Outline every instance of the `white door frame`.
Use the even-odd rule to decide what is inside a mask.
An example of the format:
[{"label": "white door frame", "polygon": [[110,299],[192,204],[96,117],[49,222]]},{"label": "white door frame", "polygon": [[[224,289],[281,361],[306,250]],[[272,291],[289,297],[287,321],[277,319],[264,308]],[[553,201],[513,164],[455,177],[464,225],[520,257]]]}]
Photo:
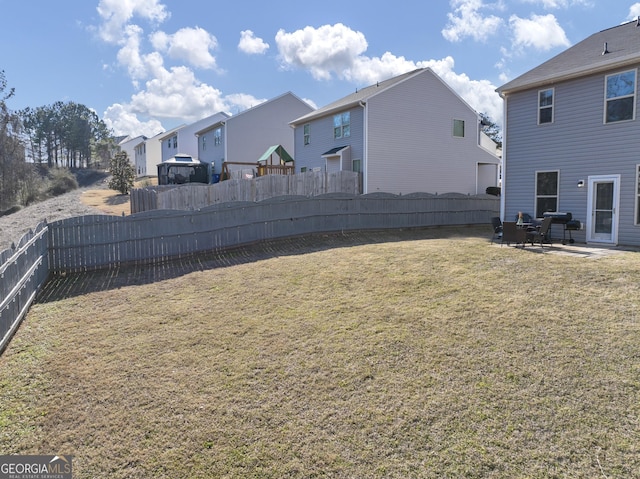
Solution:
[{"label": "white door frame", "polygon": [[[620,184],[620,175],[599,175],[588,177],[588,199],[586,225],[586,238],[587,242],[617,244],[618,240],[619,212]],[[598,183],[612,183],[613,187],[613,192],[611,216],[611,229],[610,233],[595,232],[596,222],[596,212],[595,203]]]}]

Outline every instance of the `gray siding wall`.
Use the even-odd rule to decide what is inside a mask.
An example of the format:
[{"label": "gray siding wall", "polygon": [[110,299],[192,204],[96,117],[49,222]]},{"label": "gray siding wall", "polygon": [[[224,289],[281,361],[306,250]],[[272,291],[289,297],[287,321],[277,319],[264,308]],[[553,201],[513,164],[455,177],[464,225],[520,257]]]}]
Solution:
[{"label": "gray siding wall", "polygon": [[333,120],[334,114],[310,121],[310,144],[304,146],[304,128],[302,124],[295,128],[295,146],[296,174],[303,168],[311,169],[317,167],[324,169],[327,161],[320,155],[334,148],[344,146],[351,146],[351,160],[363,159],[364,149],[363,108],[358,106],[344,110],[350,112],[350,137],[346,138],[334,139]]},{"label": "gray siding wall", "polygon": [[[221,126],[221,141],[219,145],[215,145],[215,132],[216,128],[211,129],[200,135],[198,139],[198,158],[199,160],[213,165],[212,173],[220,174],[222,170],[222,164],[225,160],[225,137],[224,132],[225,126]],[[206,146],[203,149],[203,141]]]},{"label": "gray siding wall", "polygon": [[250,162],[255,163],[268,148],[273,145],[282,145],[290,155],[294,156],[294,132],[289,123],[295,119],[311,112],[313,108],[292,94],[288,93],[270,101],[227,119],[227,156],[226,161],[235,162]]},{"label": "gray siding wall", "polygon": [[[559,186],[558,210],[571,212],[574,218],[585,224],[588,204],[588,187],[577,188],[578,180],[586,181],[590,175],[619,174],[621,178],[618,240],[619,244],[640,245],[640,227],[634,225],[634,216],[636,196],[636,170],[640,160],[640,119],[636,92],[636,117],[633,121],[604,124],[604,84],[606,74],[599,74],[547,86],[555,88],[554,101],[554,123],[542,125],[537,124],[537,105],[538,91],[542,88],[510,95],[506,102],[507,127],[505,139],[504,198],[504,218],[509,219],[514,218],[519,210],[533,214],[535,210],[535,171],[559,170]],[[585,230],[573,232],[573,237],[578,241],[586,241]]]},{"label": "gray siding wall", "polygon": [[[368,99],[367,106],[368,149],[365,170],[365,192],[387,192],[397,194],[406,194],[414,192],[444,193],[457,192],[469,194],[485,193],[477,190],[477,163],[498,163],[498,159],[478,146],[478,115],[446,85],[428,70]],[[465,135],[462,139],[453,136],[453,119],[465,120]]]}]

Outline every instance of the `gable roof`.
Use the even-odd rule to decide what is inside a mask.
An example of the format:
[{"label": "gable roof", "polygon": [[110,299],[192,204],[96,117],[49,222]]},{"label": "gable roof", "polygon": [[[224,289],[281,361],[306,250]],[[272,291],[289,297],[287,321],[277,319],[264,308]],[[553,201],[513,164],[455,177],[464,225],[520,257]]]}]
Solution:
[{"label": "gable roof", "polygon": [[366,102],[369,98],[394,85],[426,70],[427,69],[417,69],[383,81],[377,82],[376,84],[360,89],[355,92],[299,118],[291,122],[290,125],[295,125],[332,114],[336,112],[345,110],[362,102]]},{"label": "gable roof", "polygon": [[[496,91],[502,94],[506,94],[526,89],[538,87],[587,75],[636,64],[640,61],[640,22],[633,21],[594,34],[540,65],[498,88]],[[605,43],[607,53],[603,53],[605,49]]]}]

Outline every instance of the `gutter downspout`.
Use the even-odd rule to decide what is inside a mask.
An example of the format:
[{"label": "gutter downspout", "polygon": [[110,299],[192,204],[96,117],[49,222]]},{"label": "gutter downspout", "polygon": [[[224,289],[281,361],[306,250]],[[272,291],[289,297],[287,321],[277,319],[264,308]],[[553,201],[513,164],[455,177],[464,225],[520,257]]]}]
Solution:
[{"label": "gutter downspout", "polygon": [[368,110],[366,107],[366,102],[360,100],[359,104],[363,109],[363,146],[362,175],[362,179],[363,183],[362,188],[362,194],[366,194],[368,191]]},{"label": "gutter downspout", "polygon": [[502,221],[504,221],[505,215],[505,195],[506,161],[507,153],[506,155],[507,147],[507,110],[508,96],[501,92],[499,94],[503,101],[503,128],[502,151],[502,155],[501,182],[500,186],[501,190],[500,199],[500,217]]}]

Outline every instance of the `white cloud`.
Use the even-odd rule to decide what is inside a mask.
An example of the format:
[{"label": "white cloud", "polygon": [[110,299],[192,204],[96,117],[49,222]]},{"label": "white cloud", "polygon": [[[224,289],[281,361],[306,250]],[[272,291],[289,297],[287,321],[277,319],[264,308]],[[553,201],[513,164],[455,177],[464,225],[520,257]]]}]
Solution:
[{"label": "white cloud", "polygon": [[548,10],[553,9],[566,9],[571,7],[580,6],[590,6],[593,4],[593,0],[525,0],[526,3],[530,3],[535,5],[539,5]]},{"label": "white cloud", "polygon": [[629,20],[633,20],[637,19],[640,15],[640,3],[636,3],[631,6],[629,10],[629,14],[627,18]]},{"label": "white cloud", "polygon": [[287,33],[282,29],[277,32],[275,39],[282,64],[285,68],[292,66],[308,69],[314,78],[321,80],[329,79],[333,73],[340,78],[345,78],[345,71],[351,70],[355,58],[366,50],[368,45],[363,34],[338,23],[334,25],[325,25],[316,29],[309,26],[291,33]]},{"label": "white cloud", "polygon": [[216,68],[216,59],[209,52],[217,47],[217,39],[205,30],[201,28],[182,28],[172,35],[159,31],[151,35],[151,42],[154,48],[169,55],[172,59],[185,61],[197,68],[212,69]]},{"label": "white cloud", "polygon": [[100,0],[97,10],[103,22],[99,29],[100,37],[105,41],[111,43],[121,43],[123,32],[129,21],[136,15],[142,18],[153,22],[160,23],[167,19],[170,15],[165,6],[158,2],[160,0]]},{"label": "white cloud", "polygon": [[454,8],[454,12],[448,14],[449,24],[441,31],[444,38],[452,42],[458,42],[465,38],[470,37],[477,41],[483,41],[490,36],[497,34],[503,23],[503,19],[495,15],[483,16],[479,11],[484,8],[489,7],[481,0],[451,0],[450,4]]},{"label": "white cloud", "polygon": [[135,137],[142,135],[148,137],[152,137],[164,131],[161,123],[157,120],[151,120],[144,122],[140,121],[136,115],[128,110],[128,106],[117,103],[107,108],[103,116],[103,119],[108,127],[113,130],[116,136],[121,136],[128,135]]},{"label": "white cloud", "polygon": [[238,45],[238,49],[243,52],[249,54],[264,54],[270,47],[268,43],[264,42],[264,40],[260,38],[255,36],[253,31],[249,30],[245,30],[241,32],[241,37]]},{"label": "white cloud", "polygon": [[556,47],[568,47],[570,43],[564,31],[558,22],[555,16],[551,14],[541,16],[533,14],[529,19],[524,19],[514,15],[510,17],[509,22],[513,35],[515,47],[532,47],[539,50],[546,51]]},{"label": "white cloud", "polygon": [[457,74],[454,70],[454,61],[451,56],[440,60],[413,61],[386,51],[381,57],[371,57],[363,55],[368,45],[362,33],[353,31],[341,24],[333,26],[324,26],[317,29],[310,27],[291,33],[286,33],[281,30],[275,38],[280,54],[280,58],[285,68],[300,68],[308,70],[316,79],[327,80],[336,77],[361,86],[365,86],[419,68],[430,68],[437,74],[473,108],[479,112],[487,113],[496,123],[500,123],[502,116],[502,101],[495,91],[496,87],[487,81],[474,81],[464,74]]}]

